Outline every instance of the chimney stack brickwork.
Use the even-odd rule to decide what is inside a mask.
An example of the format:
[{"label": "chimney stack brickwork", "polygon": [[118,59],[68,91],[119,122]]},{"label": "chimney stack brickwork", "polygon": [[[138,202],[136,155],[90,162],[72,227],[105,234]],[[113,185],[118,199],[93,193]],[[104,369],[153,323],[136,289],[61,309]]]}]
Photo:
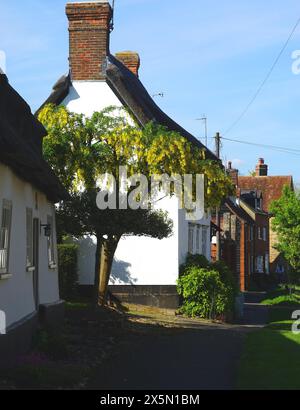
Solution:
[{"label": "chimney stack brickwork", "polygon": [[115,55],[117,59],[121,62],[134,74],[138,77],[139,76],[140,60],[139,54],[135,52],[129,51],[123,51],[125,52],[120,52]]},{"label": "chimney stack brickwork", "polygon": [[69,61],[72,81],[97,81],[106,79],[104,69],[109,51],[110,24],[112,16],[112,10],[108,1],[104,0],[98,2],[74,3],[68,3],[66,7],[66,13],[69,20],[69,44],[70,48]]},{"label": "chimney stack brickwork", "polygon": [[260,158],[256,167],[256,175],[257,177],[264,176],[268,176],[268,165],[266,165],[264,159],[262,158]]},{"label": "chimney stack brickwork", "polygon": [[239,173],[238,169],[236,169],[232,168],[232,163],[230,160],[228,163],[227,173],[231,178],[234,185],[236,188],[238,185],[238,179]]}]

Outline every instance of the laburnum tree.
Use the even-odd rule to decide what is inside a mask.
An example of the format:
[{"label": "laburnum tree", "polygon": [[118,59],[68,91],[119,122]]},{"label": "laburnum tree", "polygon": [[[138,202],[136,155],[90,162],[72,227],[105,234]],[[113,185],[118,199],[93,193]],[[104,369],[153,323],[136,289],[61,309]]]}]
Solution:
[{"label": "laburnum tree", "polygon": [[[205,208],[215,208],[221,203],[222,199],[233,192],[231,179],[226,175],[219,162],[205,159],[204,151],[193,145],[179,134],[154,123],[150,123],[143,128],[139,127],[124,109],[110,107],[100,112],[96,112],[90,117],[70,112],[65,107],[48,104],[39,112],[39,119],[48,131],[48,135],[44,140],[44,155],[71,194],[71,200],[60,205],[58,211],[58,224],[62,233],[80,237],[84,235],[93,235],[97,238],[96,249],[95,282],[95,291],[97,303],[101,305],[105,304],[107,291],[114,255],[121,237],[125,235],[148,236],[160,239],[170,236],[172,232],[172,222],[166,213],[149,209],[113,209],[99,210],[96,205],[96,197],[99,190],[99,177],[104,174],[110,174],[119,182],[119,167],[126,167],[128,177],[135,175],[144,175],[149,181],[153,175],[189,175],[205,174]],[[115,188],[118,199],[120,186],[117,184]],[[173,194],[174,188],[168,195]]]},{"label": "laburnum tree", "polygon": [[270,211],[273,216],[272,224],[273,228],[277,234],[278,240],[275,248],[282,253],[293,269],[290,279],[295,278],[295,274],[298,281],[299,281],[300,266],[300,194],[296,192],[289,187],[285,185],[281,198],[271,203]]}]

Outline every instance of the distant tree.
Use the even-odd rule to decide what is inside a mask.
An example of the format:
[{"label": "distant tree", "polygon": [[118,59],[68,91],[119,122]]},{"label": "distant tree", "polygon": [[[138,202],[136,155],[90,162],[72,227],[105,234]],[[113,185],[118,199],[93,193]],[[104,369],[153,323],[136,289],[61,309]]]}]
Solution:
[{"label": "distant tree", "polygon": [[254,170],[249,170],[248,172],[249,176],[254,177],[256,176],[256,171]]},{"label": "distant tree", "polygon": [[[44,140],[44,155],[69,191],[72,199],[69,203],[62,204],[58,211],[59,225],[66,233],[79,237],[85,235],[95,235],[97,239],[95,275],[95,287],[99,304],[104,304],[114,255],[122,235],[143,235],[161,239],[170,235],[172,231],[172,223],[164,212],[146,210],[119,210],[121,209],[100,211],[96,206],[96,196],[99,189],[98,183],[100,175],[108,173],[119,180],[119,166],[126,166],[128,177],[137,174],[145,175],[149,181],[153,175],[172,174],[204,174],[206,182],[206,206],[215,208],[223,198],[233,191],[231,179],[226,175],[218,162],[205,160],[203,151],[191,144],[178,133],[169,131],[164,127],[151,123],[142,129],[129,120],[129,114],[122,109],[111,107],[93,114],[91,118],[70,112],[63,106],[46,105],[39,114],[39,119],[47,129],[48,135]],[[115,189],[117,199],[121,188],[117,185]]]},{"label": "distant tree", "polygon": [[[274,229],[278,236],[278,242],[276,245],[276,249],[282,253],[293,269],[295,273],[300,274],[300,196],[289,187],[285,185],[281,198],[271,203],[270,211],[274,217],[272,224]],[[298,279],[299,275],[297,275]]]}]

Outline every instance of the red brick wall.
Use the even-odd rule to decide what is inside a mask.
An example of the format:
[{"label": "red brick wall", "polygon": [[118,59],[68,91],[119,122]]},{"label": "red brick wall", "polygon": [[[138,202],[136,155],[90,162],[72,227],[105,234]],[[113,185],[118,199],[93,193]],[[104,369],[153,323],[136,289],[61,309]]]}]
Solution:
[{"label": "red brick wall", "polygon": [[112,15],[112,11],[109,3],[68,3],[65,10],[69,20],[69,44],[70,50],[69,57],[70,71],[71,69],[72,80],[86,80],[88,81],[104,79],[103,69],[109,50],[109,44],[110,22]]},{"label": "red brick wall", "polygon": [[139,76],[140,60],[139,54],[135,52],[129,51],[123,51],[125,52],[120,52],[115,55],[117,59],[123,63],[130,71],[138,77]]}]

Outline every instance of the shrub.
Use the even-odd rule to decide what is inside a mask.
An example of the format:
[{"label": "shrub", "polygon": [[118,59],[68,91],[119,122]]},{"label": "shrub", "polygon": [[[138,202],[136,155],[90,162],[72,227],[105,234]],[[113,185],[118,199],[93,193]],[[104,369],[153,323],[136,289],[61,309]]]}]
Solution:
[{"label": "shrub", "polygon": [[63,244],[58,246],[58,253],[59,275],[59,282],[60,296],[62,299],[69,300],[76,296],[78,282],[77,265],[77,245],[71,244]]},{"label": "shrub", "polygon": [[225,284],[231,288],[234,294],[233,297],[239,293],[239,287],[236,279],[233,273],[223,261],[216,261],[218,262],[211,263],[210,266],[212,269],[216,270],[220,273],[221,279]]},{"label": "shrub", "polygon": [[[197,266],[197,258],[188,258],[186,265],[182,266],[183,270],[178,282],[178,293],[183,299],[181,312],[193,317],[198,316],[204,318],[213,319],[226,316],[234,311],[235,295],[239,292],[233,275],[226,265],[221,262],[210,264],[207,261],[207,267]],[[202,265],[204,258],[199,258]],[[188,261],[192,262],[191,265]]]},{"label": "shrub", "polygon": [[188,254],[185,264],[182,265],[180,269],[180,273],[182,274],[186,274],[185,273],[189,267],[193,267],[194,266],[202,268],[208,268],[209,266],[209,262],[205,256],[203,255],[198,254],[194,255],[192,254]]}]

